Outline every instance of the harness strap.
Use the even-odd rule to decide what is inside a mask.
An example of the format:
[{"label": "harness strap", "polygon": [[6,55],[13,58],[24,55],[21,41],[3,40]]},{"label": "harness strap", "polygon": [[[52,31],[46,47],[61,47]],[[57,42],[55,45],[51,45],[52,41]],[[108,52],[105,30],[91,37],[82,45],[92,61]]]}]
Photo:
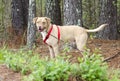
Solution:
[{"label": "harness strap", "polygon": [[49,31],[48,32],[48,33],[45,38],[44,41],[45,44],[47,44],[46,41],[49,37],[52,31],[53,27],[53,25],[52,25]]},{"label": "harness strap", "polygon": [[[52,25],[49,31],[48,32],[48,33],[43,41],[44,41],[45,44],[47,44],[46,41],[49,37],[51,34],[53,27],[53,25]],[[60,29],[57,25],[58,33],[58,44],[60,40]]]},{"label": "harness strap", "polygon": [[58,44],[60,40],[60,29],[57,25],[58,33]]}]

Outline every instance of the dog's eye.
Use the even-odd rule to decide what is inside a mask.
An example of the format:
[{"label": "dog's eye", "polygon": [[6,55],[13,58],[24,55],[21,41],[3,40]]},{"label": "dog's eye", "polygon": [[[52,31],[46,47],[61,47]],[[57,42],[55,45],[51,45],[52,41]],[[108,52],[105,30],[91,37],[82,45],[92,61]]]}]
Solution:
[{"label": "dog's eye", "polygon": [[35,22],[38,23],[40,22]]},{"label": "dog's eye", "polygon": [[45,24],[45,22],[42,23]]}]

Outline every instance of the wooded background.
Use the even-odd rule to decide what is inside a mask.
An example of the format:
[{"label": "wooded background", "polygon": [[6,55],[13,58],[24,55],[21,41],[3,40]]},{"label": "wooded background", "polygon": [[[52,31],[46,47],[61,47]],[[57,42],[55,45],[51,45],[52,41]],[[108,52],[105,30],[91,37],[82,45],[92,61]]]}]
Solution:
[{"label": "wooded background", "polygon": [[32,46],[35,38],[35,26],[32,22],[32,19],[36,16],[46,16],[51,18],[52,22],[53,23],[59,25],[77,25],[85,27],[90,29],[95,28],[104,23],[108,23],[109,25],[109,27],[107,27],[103,30],[95,34],[95,35],[97,38],[113,40],[120,39],[120,0],[0,0],[0,40],[2,41],[11,40],[15,40],[12,42],[16,44],[21,43],[26,43],[26,41],[30,48]]}]

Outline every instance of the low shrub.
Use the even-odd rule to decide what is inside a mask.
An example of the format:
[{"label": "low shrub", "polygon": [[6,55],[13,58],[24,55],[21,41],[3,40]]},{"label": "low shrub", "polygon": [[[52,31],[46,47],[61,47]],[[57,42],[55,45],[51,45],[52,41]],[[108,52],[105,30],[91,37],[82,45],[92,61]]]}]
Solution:
[{"label": "low shrub", "polygon": [[0,52],[0,64],[3,63],[5,58],[4,57],[3,49],[1,49]]},{"label": "low shrub", "polygon": [[[48,59],[48,57],[47,57],[43,59],[39,57],[39,54],[33,54],[33,52],[31,51],[25,51],[21,50],[17,51],[12,51],[5,49],[1,49],[0,52],[0,62],[4,63],[10,68],[17,72],[21,72],[23,75],[27,74],[27,76],[24,76],[23,81],[68,81],[69,76],[76,77],[77,77],[77,80],[75,81],[119,81],[120,79],[119,79],[120,77],[116,76],[119,74],[114,74],[114,72],[109,73],[108,71],[108,67],[106,63],[104,62],[103,61],[103,57],[99,54],[93,53],[95,54],[90,54],[90,52],[88,51],[84,52],[83,57],[84,58],[79,58],[78,56],[78,63],[69,63],[68,59],[67,58],[62,56],[63,57],[58,57],[54,59]],[[110,76],[113,75],[115,76]]]},{"label": "low shrub", "polygon": [[22,74],[26,74],[31,71],[31,65],[30,67],[31,59],[32,53],[31,55],[30,51],[26,52],[21,51],[23,50],[12,52],[14,51],[5,50],[4,55],[5,61],[4,62],[7,66],[8,67],[12,69],[17,72],[21,72]]},{"label": "low shrub", "polygon": [[4,59],[5,57],[4,63],[8,66],[6,67],[10,68],[16,72],[21,72],[23,74],[28,74],[29,72],[29,76],[28,77],[24,77],[24,79],[22,80],[27,81],[67,81],[70,73],[70,63],[62,57],[57,57],[59,58],[49,60],[46,56],[46,59],[40,59],[39,55],[37,54],[33,54],[32,51],[28,51],[26,52],[22,50],[16,51],[12,51],[4,49],[6,50],[2,51],[3,55]]},{"label": "low shrub", "polygon": [[108,71],[109,75],[109,79],[111,80],[108,81],[120,81],[120,69],[110,68]]},{"label": "low shrub", "polygon": [[81,80],[86,81],[109,81],[108,78],[107,70],[108,68],[106,63],[103,63],[102,59],[103,61],[103,59],[101,55],[99,54],[91,54],[90,56],[90,52],[85,52],[84,56],[82,57],[84,58],[78,58],[79,63],[75,64],[72,65],[71,68],[72,66],[72,71],[74,75],[75,76]]},{"label": "low shrub", "polygon": [[29,76],[25,78],[25,81],[26,81],[27,78],[27,81],[67,81],[70,74],[70,64],[66,59],[66,61],[62,58],[58,57],[60,58],[53,59],[49,61],[47,60],[46,60],[39,62],[37,62],[37,64],[34,69],[34,70]]}]

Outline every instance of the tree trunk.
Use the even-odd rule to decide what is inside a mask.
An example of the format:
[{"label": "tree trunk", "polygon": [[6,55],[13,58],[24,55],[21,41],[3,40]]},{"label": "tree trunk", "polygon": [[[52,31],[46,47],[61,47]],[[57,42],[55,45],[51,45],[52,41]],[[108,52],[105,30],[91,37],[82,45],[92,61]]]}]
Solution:
[{"label": "tree trunk", "polygon": [[82,10],[83,14],[83,22],[84,26],[89,27],[87,28],[92,28],[96,27],[97,22],[98,23],[99,10],[99,6],[98,3],[99,5],[99,0],[82,0],[82,6],[83,12]]},{"label": "tree trunk", "polygon": [[[64,14],[64,25],[79,25],[79,26],[82,26],[82,0],[65,0],[63,1],[64,4],[63,5],[64,7],[63,7],[63,14]],[[70,49],[76,48],[76,46],[74,42],[69,43],[70,44],[70,46],[72,46],[72,47],[70,47]],[[69,46],[69,45],[68,45]]]},{"label": "tree trunk", "polygon": [[11,4],[12,6],[11,12],[12,16],[12,22],[13,34],[13,38],[12,39],[15,45],[16,47],[16,45],[19,46],[22,44],[25,44],[25,36],[24,35],[26,34],[24,34],[27,28],[27,24],[28,14],[28,6],[29,0],[12,0]]},{"label": "tree trunk", "polygon": [[117,7],[116,3],[117,5],[117,0],[100,0],[101,10],[100,9],[100,14],[99,25],[104,23],[108,23],[109,25],[109,27],[107,27],[103,30],[99,32],[98,32],[97,36],[98,38],[107,39],[112,39],[110,40],[115,39],[117,39]]},{"label": "tree trunk", "polygon": [[12,25],[16,35],[22,35],[24,31],[27,26],[28,12],[28,4],[29,0],[12,0],[12,4],[11,2],[12,6],[12,13],[11,11],[12,15]]},{"label": "tree trunk", "polygon": [[35,37],[35,31],[36,29],[34,24],[33,23],[33,19],[35,16],[36,9],[36,5],[35,0],[29,0],[29,10],[28,23],[27,36],[27,45],[29,49],[32,49],[34,43]]},{"label": "tree trunk", "polygon": [[82,26],[82,0],[64,0],[63,4],[64,2],[64,11],[63,9],[64,13],[64,25],[77,25]]},{"label": "tree trunk", "polygon": [[11,8],[11,2],[12,0],[7,1],[9,0],[3,0],[4,2],[4,6],[5,4],[4,9],[4,25],[6,30],[8,26],[11,26],[11,11],[10,6]]},{"label": "tree trunk", "polygon": [[46,0],[46,5],[45,10],[46,8],[45,15],[46,16],[50,18],[51,18],[52,22],[53,23],[59,25],[61,25],[62,24],[61,19],[61,15],[60,2],[62,0]]}]

